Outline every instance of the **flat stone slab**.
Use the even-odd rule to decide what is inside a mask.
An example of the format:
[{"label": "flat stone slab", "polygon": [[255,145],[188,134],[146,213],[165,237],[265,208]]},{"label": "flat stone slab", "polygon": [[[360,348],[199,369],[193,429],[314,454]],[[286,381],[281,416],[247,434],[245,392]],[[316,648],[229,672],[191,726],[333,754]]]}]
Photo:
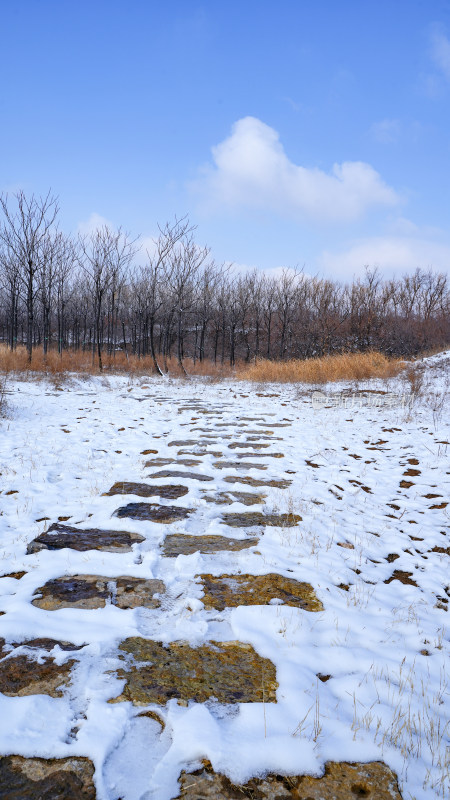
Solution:
[{"label": "flat stone slab", "polygon": [[220,505],[229,505],[235,502],[243,503],[243,505],[250,506],[262,504],[266,498],[266,494],[257,494],[248,492],[230,491],[228,492],[220,492],[215,495],[205,495],[206,502],[213,503]]},{"label": "flat stone slab", "polygon": [[156,457],[145,462],[144,467],[149,468],[155,467],[166,466],[175,462],[175,458]]},{"label": "flat stone slab", "polygon": [[44,694],[54,697],[62,697],[65,689],[69,685],[71,669],[76,662],[73,658],[60,665],[50,656],[50,651],[58,644],[62,650],[72,651],[82,649],[69,644],[47,639],[37,639],[17,644],[7,645],[0,639],[0,692],[7,696],[26,696],[38,694]]},{"label": "flat stone slab", "polygon": [[75,757],[56,759],[25,758],[13,755],[0,757],[0,797],[4,800],[75,800],[95,800],[96,796],[95,786],[93,781],[94,765],[88,758]]},{"label": "flat stone slab", "polygon": [[122,642],[119,649],[131,657],[127,670],[118,670],[118,677],[127,679],[121,696],[113,702],[130,700],[137,705],[146,705],[150,703],[165,704],[171,697],[185,703],[192,701],[200,703],[214,697],[220,703],[276,702],[277,681],[275,667],[269,660],[259,656],[250,645],[234,642],[214,642],[198,647],[193,647],[183,642],[176,642],[164,647],[161,643],[134,636]]},{"label": "flat stone slab", "polygon": [[147,484],[130,482],[116,482],[107,493],[106,491],[103,496],[123,495],[132,494],[142,497],[158,496],[164,499],[176,499],[187,494],[189,490],[187,487],[180,485],[174,485],[152,486]]},{"label": "flat stone slab", "polygon": [[[230,469],[236,469],[240,470],[245,469],[247,470],[252,469],[266,470],[267,466],[265,465],[247,462],[239,461],[236,462],[232,461],[217,461],[213,463],[214,468],[221,469],[225,468]],[[244,454],[247,456],[250,454]]]},{"label": "flat stone slab", "polygon": [[46,610],[55,610],[65,608],[73,608],[92,609],[105,607],[107,603],[122,609],[130,609],[139,607],[156,608],[160,605],[159,598],[154,596],[165,592],[165,586],[162,581],[154,579],[147,580],[128,576],[122,576],[114,578],[92,575],[77,575],[61,577],[50,581],[35,591],[41,596],[32,600],[33,605]]},{"label": "flat stone slab", "polygon": [[221,458],[223,455],[222,451],[215,450],[199,449],[190,450],[180,449],[177,453],[177,455],[182,456],[194,456],[198,458],[202,458],[206,456],[210,455],[216,458]]},{"label": "flat stone slab", "polygon": [[129,503],[129,504],[116,510],[113,515],[122,518],[127,517],[132,519],[150,521],[161,523],[168,524],[187,518],[192,510],[187,508],[177,506],[161,505],[149,503]]},{"label": "flat stone slab", "polygon": [[56,523],[51,525],[47,532],[41,534],[29,543],[26,553],[31,554],[45,549],[50,550],[56,550],[67,548],[82,552],[92,550],[111,552],[130,552],[134,544],[144,542],[144,537],[139,534],[123,531],[92,529],[81,529],[62,524]]},{"label": "flat stone slab", "polygon": [[181,478],[193,480],[204,481],[211,481],[215,479],[202,473],[195,473],[183,471],[173,470],[162,470],[152,474],[146,477],[154,479],[165,478]]},{"label": "flat stone slab", "polygon": [[233,449],[246,448],[261,449],[267,448],[271,445],[269,443],[253,442],[247,441],[245,442],[235,442],[228,445],[228,449]]},{"label": "flat stone slab", "polygon": [[316,595],[312,586],[274,573],[266,574],[259,576],[244,574],[214,576],[210,574],[197,575],[203,584],[204,594],[202,600],[206,608],[213,608],[221,612],[228,607],[256,605],[266,605],[278,599],[281,604],[299,608],[313,612],[323,611],[323,605]]},{"label": "flat stone slab", "polygon": [[182,772],[179,779],[180,792],[174,800],[236,800],[295,800],[356,800],[356,798],[368,798],[368,800],[403,800],[399,791],[397,776],[383,762],[357,763],[333,762],[326,763],[324,777],[267,775],[263,778],[254,778],[243,785],[234,785],[225,775],[214,772],[209,762],[205,762],[203,767],[191,773]]},{"label": "flat stone slab", "polygon": [[[229,483],[242,483],[256,488],[263,487],[268,487],[286,489],[291,485],[292,481],[287,479],[281,479],[263,480],[250,477],[226,476],[223,480]],[[253,469],[255,465],[251,465]]]},{"label": "flat stone slab", "polygon": [[221,519],[223,523],[229,526],[234,527],[264,526],[279,527],[292,527],[298,524],[302,520],[302,516],[289,513],[285,514],[268,514],[261,512],[251,511],[253,512],[224,512]]},{"label": "flat stone slab", "polygon": [[237,539],[215,535],[194,536],[185,534],[171,534],[166,536],[163,545],[163,555],[167,557],[176,557],[179,555],[188,555],[198,552],[205,554],[209,554],[221,551],[238,551],[255,546],[260,542],[258,538]]},{"label": "flat stone slab", "polygon": [[183,447],[194,446],[198,444],[198,440],[196,439],[190,439],[186,440],[175,440],[169,443],[168,446],[170,447],[174,446],[179,447]]},{"label": "flat stone slab", "polygon": [[284,458],[284,454],[276,452],[267,452],[265,451],[261,453],[260,452],[252,453],[247,452],[243,453],[237,453],[236,456],[238,458],[253,458],[270,457],[279,459]]}]

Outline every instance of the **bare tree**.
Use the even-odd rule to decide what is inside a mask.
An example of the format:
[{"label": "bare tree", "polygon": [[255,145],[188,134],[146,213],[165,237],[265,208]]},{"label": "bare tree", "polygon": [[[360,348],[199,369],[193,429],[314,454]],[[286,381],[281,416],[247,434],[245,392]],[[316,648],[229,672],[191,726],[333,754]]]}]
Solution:
[{"label": "bare tree", "polygon": [[102,357],[103,333],[103,321],[102,316],[107,292],[117,288],[117,283],[132,260],[137,251],[136,240],[131,240],[127,234],[120,228],[115,231],[105,225],[86,236],[79,236],[80,258],[80,263],[87,277],[92,295],[94,314],[94,332],[93,355],[96,347],[100,372],[103,368]]},{"label": "bare tree", "polygon": [[11,260],[15,260],[19,268],[19,274],[21,285],[25,300],[27,314],[26,343],[28,354],[28,360],[31,364],[33,341],[34,313],[34,306],[38,288],[38,276],[43,262],[45,250],[45,244],[57,216],[59,209],[57,199],[51,195],[49,191],[45,197],[36,197],[34,194],[29,198],[21,191],[14,195],[12,202],[8,194],[0,196],[0,205],[3,212],[3,221],[0,227],[0,238],[7,250]]}]

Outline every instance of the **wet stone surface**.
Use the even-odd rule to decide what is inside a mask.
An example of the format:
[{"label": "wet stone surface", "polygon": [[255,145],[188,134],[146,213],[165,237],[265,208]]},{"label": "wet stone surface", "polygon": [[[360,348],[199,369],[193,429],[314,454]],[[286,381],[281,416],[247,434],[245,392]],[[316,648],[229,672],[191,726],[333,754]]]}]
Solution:
[{"label": "wet stone surface", "polygon": [[156,594],[161,594],[166,590],[162,581],[153,579],[149,580],[126,576],[111,578],[101,576],[83,575],[75,575],[52,580],[37,589],[36,593],[42,595],[32,600],[33,605],[46,610],[55,610],[63,608],[81,608],[86,609],[103,608],[108,603],[122,609],[127,609],[140,607],[153,608],[159,607],[160,603]]},{"label": "wet stone surface", "polygon": [[116,510],[113,515],[122,518],[129,518],[139,520],[150,521],[167,524],[182,520],[187,518],[191,512],[191,509],[175,506],[169,506],[147,503],[129,503],[129,504]]},{"label": "wet stone surface", "polygon": [[238,551],[252,547],[257,545],[259,541],[257,537],[242,539],[237,539],[215,535],[196,536],[180,534],[171,534],[165,537],[163,545],[163,555],[166,557],[176,557],[179,555],[190,555],[196,552],[207,554],[223,551]]},{"label": "wet stone surface", "polygon": [[176,499],[187,494],[189,490],[187,487],[180,485],[151,486],[147,484],[128,482],[116,482],[107,493],[103,494],[107,496],[133,494],[142,497],[158,496],[164,499]]},{"label": "wet stone surface", "polygon": [[193,480],[204,481],[211,481],[215,479],[210,476],[205,475],[202,473],[196,473],[183,471],[173,470],[162,470],[152,474],[146,477],[153,479],[166,478],[181,478]]},{"label": "wet stone surface", "polygon": [[256,605],[265,605],[275,600],[279,600],[284,605],[296,607],[313,612],[323,611],[323,605],[316,595],[312,586],[271,572],[271,574],[259,576],[243,574],[214,576],[210,574],[198,575],[203,585],[204,593],[202,600],[206,608],[213,608],[221,612],[228,607]]},{"label": "wet stone surface", "polygon": [[331,762],[326,764],[324,777],[318,778],[303,776],[292,776],[268,775],[263,778],[254,778],[243,785],[235,785],[224,775],[214,772],[209,762],[204,762],[203,767],[191,773],[182,772],[179,780],[180,792],[175,800],[241,800],[247,798],[251,800],[326,800],[357,800],[357,798],[369,798],[369,800],[402,800],[396,775],[382,762],[359,763]]},{"label": "wet stone surface", "polygon": [[67,548],[78,551],[96,550],[110,552],[130,552],[133,544],[144,542],[144,537],[139,534],[123,531],[92,529],[81,529],[62,524],[56,523],[51,525],[47,532],[41,534],[28,544],[27,553],[31,554],[45,549],[50,550],[56,550]]},{"label": "wet stone surface", "polygon": [[227,525],[233,527],[265,526],[278,527],[292,527],[302,520],[301,516],[289,513],[285,514],[267,514],[260,512],[226,512],[222,514],[222,522]]},{"label": "wet stone surface", "polygon": [[0,797],[4,800],[76,800],[95,800],[96,792],[93,780],[94,766],[90,759],[79,757],[56,759],[24,758],[19,756],[5,756],[0,758]]},{"label": "wet stone surface", "polygon": [[44,694],[54,697],[63,697],[64,689],[69,685],[71,669],[76,662],[73,658],[59,665],[51,656],[50,651],[59,644],[61,650],[75,650],[82,649],[52,640],[41,640],[37,639],[19,644],[9,646],[4,644],[4,640],[0,640],[0,692],[7,696],[27,696],[37,694]]},{"label": "wet stone surface", "polygon": [[180,641],[164,647],[161,643],[133,636],[119,645],[122,652],[132,657],[129,661],[127,670],[118,670],[118,678],[126,678],[126,684],[120,697],[116,701],[131,700],[134,704],[141,705],[152,703],[164,704],[173,697],[184,703],[191,701],[202,703],[213,697],[220,703],[260,702],[276,702],[276,669],[268,659],[261,658],[250,645],[234,642],[211,643],[196,648]]},{"label": "wet stone surface", "polygon": [[291,485],[292,481],[285,479],[262,480],[249,477],[226,476],[223,481],[230,483],[242,483],[256,488],[263,487],[268,487],[286,489]]}]

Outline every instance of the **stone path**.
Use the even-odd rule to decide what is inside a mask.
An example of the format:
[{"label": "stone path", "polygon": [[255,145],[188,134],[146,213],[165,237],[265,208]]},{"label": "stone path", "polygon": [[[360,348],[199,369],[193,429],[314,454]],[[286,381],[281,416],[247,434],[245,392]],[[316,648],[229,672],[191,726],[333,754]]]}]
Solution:
[{"label": "stone path", "polygon": [[[167,529],[159,552],[163,560],[196,554],[235,553],[256,548],[265,527],[296,528],[303,518],[293,513],[267,513],[264,509],[265,489],[287,490],[291,482],[288,478],[270,477],[270,461],[285,458],[282,452],[270,449],[272,443],[284,440],[273,431],[289,427],[290,422],[271,422],[269,415],[254,417],[242,416],[233,423],[222,422],[222,407],[209,408],[193,400],[179,403],[178,413],[194,415],[188,425],[193,438],[169,441],[167,445],[178,450],[176,458],[160,457],[157,447],[142,451],[143,456],[153,455],[143,468],[169,467],[147,475],[143,483],[129,482],[124,475],[103,495],[176,500],[184,496],[187,506],[132,501],[117,508],[113,515],[123,520],[150,521]],[[161,720],[154,706],[162,708],[174,697],[180,704],[214,702],[228,705],[277,702],[277,667],[243,641],[210,641],[197,647],[178,641],[165,644],[152,638],[130,637],[119,643],[115,654],[123,664],[114,674],[124,682],[121,692],[110,703],[130,702],[137,707],[152,707],[147,714]],[[243,786],[236,786],[205,762],[201,769],[181,773],[179,798],[265,798],[272,800],[291,797],[306,800],[346,800],[362,796],[379,800],[398,800],[400,796],[395,775],[382,764],[329,764],[323,778],[270,776],[253,779]],[[55,577],[36,589],[30,601],[33,607],[47,613],[67,608],[93,611],[110,605],[120,609],[156,609],[163,613],[167,587],[160,578],[147,580],[125,575],[74,574]],[[40,693],[59,698],[73,686],[73,677],[84,656],[84,647],[51,639],[8,642],[0,639],[0,690],[10,698]],[[4,800],[18,799],[95,798],[94,769],[88,758],[37,759],[13,755],[0,758],[0,797]],[[201,574],[194,576],[202,589],[203,607],[219,611],[245,605],[287,605],[310,615],[324,609],[312,586],[270,571],[264,575],[236,574]],[[146,542],[146,533],[82,528],[56,521],[28,545],[28,555],[35,556],[43,551],[102,552],[106,554],[137,552]],[[219,478],[227,484],[243,484],[254,491],[218,491],[202,490],[207,503],[257,505],[261,510],[221,513],[222,535],[171,532],[172,523],[195,518],[196,508],[189,505],[190,485],[215,481],[214,475],[188,471],[185,467],[201,467],[204,456],[214,456],[213,469],[237,471]],[[246,474],[251,468],[269,473],[259,480]],[[239,537],[225,535],[227,526],[241,531]],[[198,419],[207,420],[207,427],[198,428]],[[418,471],[409,469],[405,474],[414,478]],[[235,439],[242,433],[247,439]],[[234,461],[226,459],[233,452]],[[162,479],[171,483],[156,483]]]}]

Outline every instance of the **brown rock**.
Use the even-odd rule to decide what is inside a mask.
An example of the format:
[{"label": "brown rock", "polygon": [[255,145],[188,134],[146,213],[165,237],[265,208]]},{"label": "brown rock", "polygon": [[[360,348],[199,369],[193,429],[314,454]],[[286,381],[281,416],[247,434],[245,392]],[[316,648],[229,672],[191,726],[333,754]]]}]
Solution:
[{"label": "brown rock", "polygon": [[143,497],[159,496],[164,499],[176,499],[187,494],[189,490],[186,486],[176,485],[151,486],[147,484],[130,482],[117,482],[102,496],[124,495],[131,494]]},{"label": "brown rock", "polygon": [[159,523],[168,524],[187,518],[192,510],[178,506],[161,505],[149,503],[129,503],[129,504],[116,510],[113,514],[120,518],[127,517],[133,519],[157,522]]},{"label": "brown rock", "polygon": [[276,702],[276,671],[274,665],[267,659],[260,657],[250,645],[234,642],[214,642],[198,647],[191,647],[188,643],[177,642],[164,646],[158,642],[134,636],[121,643],[120,650],[132,656],[127,670],[118,670],[118,677],[127,679],[121,696],[113,702],[130,700],[137,705],[146,705],[151,703],[164,704],[172,697],[186,703],[190,700],[201,703],[213,697],[222,703],[261,702]]},{"label": "brown rock", "polygon": [[0,797],[4,800],[76,800],[95,800],[96,792],[93,780],[94,766],[89,759],[76,757],[60,759],[23,758],[19,756],[0,757]]},{"label": "brown rock", "polygon": [[67,548],[82,552],[92,550],[111,552],[130,552],[133,544],[144,542],[144,537],[138,534],[122,531],[91,529],[81,529],[57,523],[50,526],[49,530],[41,534],[28,544],[27,553],[31,554],[44,549],[51,550],[56,550]]},{"label": "brown rock", "polygon": [[180,778],[180,793],[175,800],[241,800],[248,798],[252,800],[356,800],[356,798],[368,798],[372,800],[402,800],[398,787],[397,776],[382,762],[359,763],[331,762],[326,765],[324,777],[318,778],[303,776],[284,777],[279,775],[269,775],[264,778],[254,778],[243,785],[235,785],[224,775],[214,772],[209,762],[204,762],[204,767],[192,773],[182,772]]},{"label": "brown rock", "polygon": [[268,487],[285,489],[291,485],[292,481],[287,479],[262,480],[249,477],[226,476],[223,480],[229,483],[243,483],[253,487]]},{"label": "brown rock", "polygon": [[215,535],[193,536],[185,534],[171,534],[165,537],[163,545],[163,554],[167,557],[176,557],[181,554],[185,555],[189,555],[196,552],[207,554],[222,551],[239,551],[254,546],[258,545],[258,538],[237,539]]},{"label": "brown rock", "polygon": [[194,473],[182,471],[174,470],[162,470],[147,476],[152,479],[167,478],[181,478],[202,481],[211,481],[215,479],[210,476],[205,475],[202,473]]},{"label": "brown rock", "polygon": [[87,609],[102,608],[109,602],[119,608],[126,609],[139,607],[156,608],[160,606],[159,599],[153,595],[165,592],[165,587],[161,580],[147,580],[139,578],[124,576],[113,578],[91,575],[74,575],[51,580],[36,590],[41,596],[32,600],[33,605],[46,610],[54,610],[64,608],[80,608]]},{"label": "brown rock", "polygon": [[256,605],[266,605],[274,598],[280,599],[284,605],[301,608],[308,611],[315,612],[323,610],[323,605],[316,595],[312,586],[277,574],[273,573],[259,576],[244,574],[215,576],[208,574],[196,576],[202,581],[204,592],[202,600],[206,608],[214,608],[221,611],[228,607]]},{"label": "brown rock", "polygon": [[242,503],[243,505],[250,506],[262,504],[266,498],[266,494],[256,494],[248,492],[243,492],[232,491],[228,492],[220,492],[215,495],[207,495],[203,498],[208,502],[220,505],[228,505],[234,502]]},{"label": "brown rock", "polygon": [[233,527],[265,526],[286,527],[292,527],[302,520],[301,516],[290,513],[284,514],[268,514],[252,511],[254,512],[226,512],[222,514],[222,522],[227,525]]},{"label": "brown rock", "polygon": [[[57,664],[50,655],[44,655],[42,651],[51,651],[57,644],[64,650],[74,650],[82,648],[48,639],[36,639],[9,646],[5,646],[4,640],[0,640],[0,692],[8,696],[24,696],[38,694],[45,694],[55,697],[62,697],[64,688],[69,685],[71,668],[76,662],[73,658],[62,664]],[[20,652],[16,655],[16,651]]]}]

